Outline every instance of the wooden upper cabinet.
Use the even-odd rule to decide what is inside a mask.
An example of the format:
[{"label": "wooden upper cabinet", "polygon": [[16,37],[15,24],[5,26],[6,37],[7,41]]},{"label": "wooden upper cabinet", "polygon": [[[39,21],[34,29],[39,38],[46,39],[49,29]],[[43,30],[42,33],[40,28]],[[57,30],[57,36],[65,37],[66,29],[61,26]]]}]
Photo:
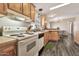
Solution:
[{"label": "wooden upper cabinet", "polygon": [[41,18],[41,24],[44,28],[46,20],[46,16],[44,15],[42,15]]},{"label": "wooden upper cabinet", "polygon": [[[26,16],[30,18],[30,20],[31,18],[33,22],[35,18],[35,6],[31,3],[8,3],[7,6],[8,4],[8,9],[13,10],[13,11],[21,13]],[[2,6],[1,5],[1,7],[2,7]]]},{"label": "wooden upper cabinet", "polygon": [[6,4],[2,3],[0,3],[0,14],[5,14],[6,12]]},{"label": "wooden upper cabinet", "polygon": [[29,4],[31,5],[31,18],[33,22],[35,19],[35,6],[33,4]]},{"label": "wooden upper cabinet", "polygon": [[23,3],[23,14],[28,17],[30,17],[30,3]]},{"label": "wooden upper cabinet", "polygon": [[17,12],[22,13],[22,3],[9,3],[8,6],[8,8],[12,10]]}]

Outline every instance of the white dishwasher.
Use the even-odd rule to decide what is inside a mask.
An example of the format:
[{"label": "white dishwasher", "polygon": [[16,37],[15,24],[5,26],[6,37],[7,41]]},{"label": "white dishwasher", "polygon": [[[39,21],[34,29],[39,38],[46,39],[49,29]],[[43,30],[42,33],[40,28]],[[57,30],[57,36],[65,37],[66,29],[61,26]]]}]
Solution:
[{"label": "white dishwasher", "polygon": [[44,44],[44,33],[40,33],[38,36],[38,42],[39,46],[38,51],[39,51],[43,48]]}]

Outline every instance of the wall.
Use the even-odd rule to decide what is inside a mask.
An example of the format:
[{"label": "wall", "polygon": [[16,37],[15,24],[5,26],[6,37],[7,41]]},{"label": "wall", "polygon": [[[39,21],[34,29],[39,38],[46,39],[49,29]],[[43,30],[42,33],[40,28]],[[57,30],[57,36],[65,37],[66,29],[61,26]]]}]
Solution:
[{"label": "wall", "polygon": [[75,32],[79,32],[79,16],[77,16],[75,21],[74,22],[74,35],[75,33]]},{"label": "wall", "polygon": [[53,23],[55,22],[51,23],[51,28],[55,28],[59,27],[61,29],[59,30],[64,30],[71,34],[71,23],[67,21],[60,21],[62,22],[57,22]]},{"label": "wall", "polygon": [[12,20],[6,17],[2,17],[4,18],[0,18],[0,26],[18,26],[25,27],[29,26],[30,23],[26,23],[21,21]]},{"label": "wall", "polygon": [[79,16],[77,16],[75,21],[74,22],[74,40],[78,45],[79,43]]}]

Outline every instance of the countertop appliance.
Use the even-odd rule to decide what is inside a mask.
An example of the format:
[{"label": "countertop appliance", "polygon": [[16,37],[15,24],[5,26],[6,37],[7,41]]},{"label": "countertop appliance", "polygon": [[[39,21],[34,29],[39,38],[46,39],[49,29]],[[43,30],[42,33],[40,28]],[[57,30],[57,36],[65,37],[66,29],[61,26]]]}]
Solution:
[{"label": "countertop appliance", "polygon": [[33,56],[38,55],[38,49],[37,51],[38,46],[37,45],[38,35],[34,34],[27,34],[26,31],[26,27],[16,27],[6,26],[4,27],[3,28],[3,36],[5,36],[16,39],[18,41],[17,46],[17,55],[20,56]]}]

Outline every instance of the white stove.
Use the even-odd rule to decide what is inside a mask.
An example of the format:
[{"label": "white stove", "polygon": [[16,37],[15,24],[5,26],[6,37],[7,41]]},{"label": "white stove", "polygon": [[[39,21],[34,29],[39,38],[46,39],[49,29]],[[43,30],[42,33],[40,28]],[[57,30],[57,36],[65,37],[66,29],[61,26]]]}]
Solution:
[{"label": "white stove", "polygon": [[12,27],[6,26],[8,27],[3,27],[3,36],[5,36],[19,40],[18,41],[18,45],[17,52],[18,56],[31,56],[38,55],[38,35],[36,34],[27,34],[26,31],[27,30],[26,27]]},{"label": "white stove", "polygon": [[8,37],[13,38],[18,40],[22,40],[26,38],[28,38],[34,35],[25,34],[21,34],[23,35],[5,35]]}]

